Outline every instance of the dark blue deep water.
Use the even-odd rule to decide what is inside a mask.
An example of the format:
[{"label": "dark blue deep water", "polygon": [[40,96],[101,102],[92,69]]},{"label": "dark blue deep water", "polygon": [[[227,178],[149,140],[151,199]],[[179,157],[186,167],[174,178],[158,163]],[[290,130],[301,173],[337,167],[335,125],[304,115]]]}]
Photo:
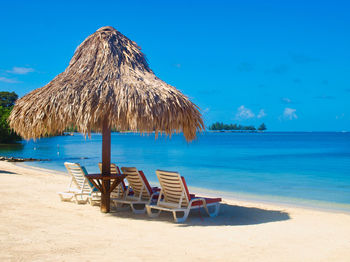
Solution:
[{"label": "dark blue deep water", "polygon": [[[155,169],[161,169],[180,172],[184,176],[190,186],[225,192],[232,195],[255,196],[266,200],[273,199],[281,199],[295,201],[328,202],[332,205],[350,206],[350,133],[319,133],[315,132],[307,133],[300,132],[294,133],[283,132],[249,133],[207,133],[200,134],[196,141],[187,144],[182,135],[176,135],[171,138],[161,137],[155,140],[154,135],[142,135],[130,133],[112,133],[112,161],[121,166],[135,166],[139,169],[144,171],[150,181],[156,181]],[[98,171],[97,163],[101,160],[101,135],[94,133],[90,139],[85,139],[80,133],[73,136],[62,136],[42,139],[35,141],[25,141],[19,146],[0,146],[0,155],[6,156],[29,157],[47,159],[51,161],[27,163],[36,166],[64,171],[64,161],[77,162],[86,167],[88,171],[92,173]]]}]

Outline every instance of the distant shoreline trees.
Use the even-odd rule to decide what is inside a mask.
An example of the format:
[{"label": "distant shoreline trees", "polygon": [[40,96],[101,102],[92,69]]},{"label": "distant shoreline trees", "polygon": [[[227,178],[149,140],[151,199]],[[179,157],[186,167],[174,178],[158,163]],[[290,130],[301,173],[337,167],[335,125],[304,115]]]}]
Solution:
[{"label": "distant shoreline trees", "polygon": [[266,126],[263,122],[257,129],[255,126],[251,125],[246,126],[238,124],[225,124],[221,122],[216,122],[209,126],[209,130],[214,131],[263,131],[267,130]]},{"label": "distant shoreline trees", "polygon": [[258,128],[257,130],[259,131],[263,131],[267,130],[267,128],[265,124],[263,122]]}]

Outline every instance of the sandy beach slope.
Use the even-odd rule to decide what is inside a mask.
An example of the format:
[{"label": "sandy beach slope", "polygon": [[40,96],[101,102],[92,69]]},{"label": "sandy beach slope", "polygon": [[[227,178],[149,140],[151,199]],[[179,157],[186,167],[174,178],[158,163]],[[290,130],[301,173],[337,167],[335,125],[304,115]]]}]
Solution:
[{"label": "sandy beach slope", "polygon": [[145,215],[135,215],[128,211],[115,212],[108,214],[100,214],[99,207],[87,205],[77,205],[73,203],[61,202],[56,192],[66,188],[69,177],[53,171],[31,169],[0,161],[0,261],[176,261],[309,261],[350,261],[350,214],[334,213],[301,208],[288,207],[259,203],[251,203],[243,201],[225,200],[218,218],[209,218],[202,212],[195,210],[184,224],[174,224],[170,213],[164,213],[157,219],[150,219]]}]

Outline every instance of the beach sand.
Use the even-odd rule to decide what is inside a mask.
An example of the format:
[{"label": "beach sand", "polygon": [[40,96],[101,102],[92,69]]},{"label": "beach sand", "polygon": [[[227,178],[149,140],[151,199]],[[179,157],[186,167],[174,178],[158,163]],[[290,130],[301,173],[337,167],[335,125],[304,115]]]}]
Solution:
[{"label": "beach sand", "polygon": [[238,200],[224,200],[218,217],[209,219],[203,211],[194,210],[184,224],[174,224],[170,213],[162,213],[159,218],[150,219],[145,215],[136,215],[127,210],[105,214],[100,213],[98,206],[82,205],[60,201],[57,192],[65,189],[69,181],[69,177],[54,171],[28,168],[5,162],[0,162],[0,261],[177,261],[309,261],[350,261],[350,214],[329,212],[310,209]]}]

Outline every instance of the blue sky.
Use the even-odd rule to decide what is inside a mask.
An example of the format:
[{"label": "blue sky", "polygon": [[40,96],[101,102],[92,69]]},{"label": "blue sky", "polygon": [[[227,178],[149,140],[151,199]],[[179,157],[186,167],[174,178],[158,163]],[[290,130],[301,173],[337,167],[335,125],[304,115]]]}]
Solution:
[{"label": "blue sky", "polygon": [[264,122],[270,131],[335,131],[350,130],[350,33],[350,3],[345,1],[149,1],[18,1],[1,1],[0,16],[1,31],[0,52],[0,90],[15,91],[21,96],[46,84],[66,68],[77,46],[88,36],[103,26],[112,26],[140,45],[156,75],[189,96],[201,108],[207,126],[215,121],[257,125]]}]

